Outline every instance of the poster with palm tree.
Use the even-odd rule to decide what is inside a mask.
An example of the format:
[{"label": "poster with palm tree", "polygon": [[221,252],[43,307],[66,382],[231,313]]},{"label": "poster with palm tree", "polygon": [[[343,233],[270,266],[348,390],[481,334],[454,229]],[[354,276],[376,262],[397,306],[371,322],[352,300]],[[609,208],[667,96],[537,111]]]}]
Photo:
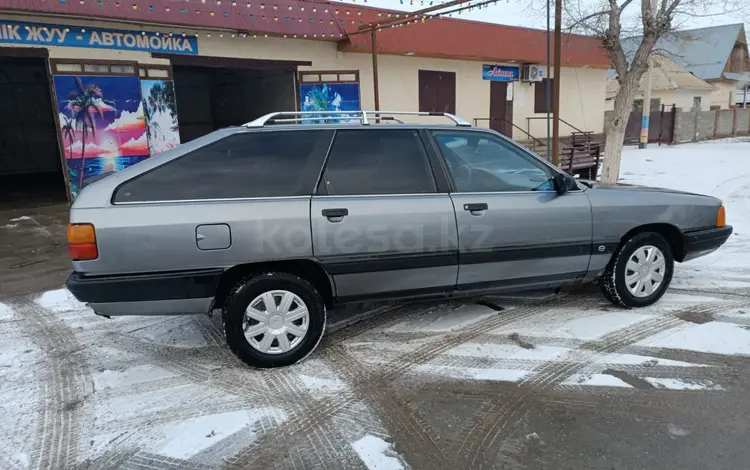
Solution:
[{"label": "poster with palm tree", "polygon": [[149,157],[145,120],[141,99],[141,91],[138,77],[92,76],[55,75],[54,80],[62,135],[72,198],[77,196],[88,178],[109,172],[120,170]]},{"label": "poster with palm tree", "polygon": [[180,144],[179,130],[174,82],[170,80],[149,79],[141,81],[142,106],[146,119],[147,125],[146,129],[150,155],[153,156],[176,147]]},{"label": "poster with palm tree", "polygon": [[[330,123],[343,123],[355,121],[347,111],[356,111],[361,109],[360,104],[360,92],[358,83],[302,83],[300,86],[300,96],[301,100],[300,107],[301,111],[322,111],[331,112],[325,122]],[[309,121],[312,123],[316,122],[320,123],[319,119],[318,121]]]}]

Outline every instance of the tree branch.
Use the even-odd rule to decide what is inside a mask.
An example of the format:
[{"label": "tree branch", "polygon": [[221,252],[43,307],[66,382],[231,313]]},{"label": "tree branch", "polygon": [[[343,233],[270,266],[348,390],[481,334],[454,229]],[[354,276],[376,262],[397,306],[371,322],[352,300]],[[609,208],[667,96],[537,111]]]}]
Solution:
[{"label": "tree branch", "polygon": [[[571,30],[578,26],[579,26],[592,19],[601,16],[608,15],[610,12],[610,10],[603,10],[588,15],[576,21],[567,27]],[[589,26],[590,30],[595,28]],[[633,0],[628,0],[629,2]]]}]

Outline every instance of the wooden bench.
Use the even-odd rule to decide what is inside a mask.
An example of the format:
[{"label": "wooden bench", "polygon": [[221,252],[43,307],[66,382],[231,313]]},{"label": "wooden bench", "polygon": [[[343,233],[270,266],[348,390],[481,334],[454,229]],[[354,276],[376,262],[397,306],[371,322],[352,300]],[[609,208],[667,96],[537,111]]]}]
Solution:
[{"label": "wooden bench", "polygon": [[559,167],[571,175],[589,179],[596,179],[599,166],[601,151],[601,147],[597,142],[584,145],[578,145],[566,148],[562,150],[559,158]]}]

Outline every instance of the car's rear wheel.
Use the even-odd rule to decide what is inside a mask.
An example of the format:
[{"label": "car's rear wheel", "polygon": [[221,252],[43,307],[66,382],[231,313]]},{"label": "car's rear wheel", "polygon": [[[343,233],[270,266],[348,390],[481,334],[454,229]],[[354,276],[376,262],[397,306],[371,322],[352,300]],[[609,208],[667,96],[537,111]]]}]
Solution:
[{"label": "car's rear wheel", "polygon": [[326,323],[326,312],[324,300],[312,284],[297,276],[286,273],[271,272],[251,277],[240,282],[226,302],[223,312],[224,333],[230,348],[242,361],[253,367],[264,368],[287,366],[301,361],[317,347],[323,335]]},{"label": "car's rear wheel", "polygon": [[673,254],[668,242],[659,234],[652,232],[646,232],[635,235],[621,245],[618,249],[600,281],[601,287],[605,297],[615,304],[626,308],[645,307],[658,301],[664,295],[672,280],[674,264]]}]

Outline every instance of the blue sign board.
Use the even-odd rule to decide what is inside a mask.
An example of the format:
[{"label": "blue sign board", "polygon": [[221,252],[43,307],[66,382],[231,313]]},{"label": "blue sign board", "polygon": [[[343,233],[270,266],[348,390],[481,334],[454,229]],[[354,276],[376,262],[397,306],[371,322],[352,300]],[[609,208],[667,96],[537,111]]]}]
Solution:
[{"label": "blue sign board", "polygon": [[501,81],[507,82],[518,81],[520,76],[520,71],[518,66],[510,66],[492,65],[484,64],[482,70],[482,77],[484,80]]},{"label": "blue sign board", "polygon": [[196,37],[182,34],[168,35],[151,32],[130,31],[96,28],[0,20],[0,43],[39,45],[40,46],[56,46],[130,50],[193,55],[198,55],[198,42]]}]

